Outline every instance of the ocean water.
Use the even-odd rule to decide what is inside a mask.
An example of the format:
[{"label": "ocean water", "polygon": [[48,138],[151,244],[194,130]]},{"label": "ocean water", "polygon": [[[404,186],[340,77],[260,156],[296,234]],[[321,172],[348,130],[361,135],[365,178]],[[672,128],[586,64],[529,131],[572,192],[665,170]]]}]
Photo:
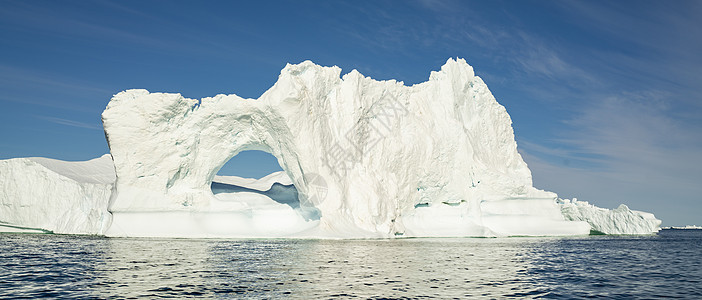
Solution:
[{"label": "ocean water", "polygon": [[128,239],[58,235],[0,234],[0,299],[45,297],[58,298],[174,298],[195,297],[218,298],[466,298],[576,298],[593,297],[616,298],[658,298],[663,297],[702,298],[702,230],[663,230],[656,236],[595,236],[572,238],[471,238],[447,239],[332,240],[255,240]]}]

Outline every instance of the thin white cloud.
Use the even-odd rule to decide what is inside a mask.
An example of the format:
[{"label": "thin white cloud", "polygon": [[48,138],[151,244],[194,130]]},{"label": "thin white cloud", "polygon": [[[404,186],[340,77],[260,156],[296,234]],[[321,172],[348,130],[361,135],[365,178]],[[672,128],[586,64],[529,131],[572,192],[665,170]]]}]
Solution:
[{"label": "thin white cloud", "polygon": [[[177,22],[159,15],[124,7],[118,4],[106,2],[100,3],[97,7],[103,6],[107,9],[121,10],[126,12],[134,18],[148,19],[152,28],[162,28],[158,34],[146,30],[140,31],[131,29],[129,18],[122,19],[112,22],[101,22],[88,15],[76,14],[70,10],[57,12],[49,7],[20,2],[15,2],[12,6],[0,11],[0,18],[10,25],[11,30],[15,30],[50,35],[76,41],[107,44],[116,48],[138,48],[140,51],[171,55],[185,55],[216,57],[228,61],[240,48],[237,43],[212,36],[208,32],[189,26],[187,22]],[[270,65],[270,61],[259,56],[254,52],[248,51],[247,57]],[[228,27],[240,34],[252,34],[243,29],[237,30],[238,26],[234,26],[230,23]],[[103,58],[99,54],[94,58]],[[171,51],[178,48],[177,52]]]},{"label": "thin white cloud", "polygon": [[[567,197],[581,197],[604,206],[613,207],[623,202],[662,212],[667,218],[674,214],[669,211],[676,210],[676,214],[687,214],[678,210],[697,201],[702,192],[699,169],[702,164],[702,141],[699,133],[702,128],[689,126],[689,124],[680,122],[666,114],[667,104],[655,99],[648,101],[644,99],[660,93],[654,91],[640,94],[606,98],[583,107],[583,112],[567,122],[560,133],[560,148],[555,149],[532,142],[520,142],[520,151],[534,174],[535,184],[541,188],[550,189]],[[585,157],[596,157],[597,165],[582,167],[561,162]],[[693,222],[693,216],[687,215],[687,220]]]},{"label": "thin white cloud", "polygon": [[579,89],[585,87],[600,86],[600,81],[597,77],[590,74],[581,68],[574,62],[561,52],[567,52],[558,48],[541,39],[523,32],[520,32],[517,38],[520,39],[520,50],[512,58],[514,64],[521,67],[524,72],[530,76],[540,76],[545,77],[552,81],[557,81],[561,84],[565,83]]},{"label": "thin white cloud", "polygon": [[18,68],[7,65],[0,64],[0,85],[13,86],[21,85],[44,88],[48,87],[52,89],[60,89],[66,91],[72,91],[78,93],[109,93],[110,91],[105,88],[97,87],[93,82],[83,82],[79,80],[67,78],[65,75],[48,74],[29,70],[25,68]]},{"label": "thin white cloud", "polygon": [[72,127],[88,129],[95,130],[103,130],[102,126],[97,124],[91,123],[82,122],[68,119],[48,116],[37,115],[36,117],[43,120],[56,124],[68,126]]},{"label": "thin white cloud", "polygon": [[[79,99],[89,99],[94,96],[101,97],[105,97],[105,95],[111,95],[115,92],[94,83],[67,77],[62,75],[52,74],[45,72],[18,68],[0,64],[0,89],[4,92],[0,96],[0,102],[11,102],[76,111],[83,111],[88,112],[93,111],[89,105],[77,103]],[[70,98],[75,101],[59,101],[63,98]]]}]

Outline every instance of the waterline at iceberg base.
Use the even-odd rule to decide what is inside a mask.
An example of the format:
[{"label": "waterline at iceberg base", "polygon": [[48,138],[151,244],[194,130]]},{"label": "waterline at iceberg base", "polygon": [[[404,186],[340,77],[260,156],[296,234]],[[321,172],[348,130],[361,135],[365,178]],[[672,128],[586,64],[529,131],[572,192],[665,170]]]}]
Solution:
[{"label": "waterline at iceberg base", "polygon": [[[411,86],[392,80],[379,82],[354,71],[342,76],[339,67],[322,67],[308,61],[284,67],[276,84],[257,99],[246,99],[233,95],[219,95],[199,100],[183,98],[180,94],[152,93],[145,90],[127,90],[114,96],[101,116],[111,155],[90,161],[74,163],[22,158],[0,161],[0,232],[4,228],[38,228],[59,233],[83,233],[133,237],[308,237],[321,238],[587,235],[590,231],[608,234],[645,234],[658,232],[660,223],[652,214],[629,210],[625,205],[613,210],[600,209],[584,202],[559,200],[555,193],[534,189],[529,168],[518,153],[509,115],[465,61],[449,59],[440,71],[432,72],[428,81]],[[256,180],[215,175],[228,160],[244,150],[263,150],[275,156],[284,171]],[[92,172],[75,172],[78,164]],[[62,191],[62,199],[56,199],[56,191]]]}]

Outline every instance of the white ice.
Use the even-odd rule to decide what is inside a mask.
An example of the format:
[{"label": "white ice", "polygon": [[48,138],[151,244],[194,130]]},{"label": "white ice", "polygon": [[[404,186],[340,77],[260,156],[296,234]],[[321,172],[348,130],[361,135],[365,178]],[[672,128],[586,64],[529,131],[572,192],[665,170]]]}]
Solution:
[{"label": "white ice", "polygon": [[622,204],[617,208],[612,210],[597,207],[585,201],[572,200],[566,199],[559,199],[558,201],[561,206],[562,213],[567,220],[580,221],[587,221],[591,226],[591,231],[603,234],[647,234],[657,232],[660,228],[661,220],[656,219],[653,214],[645,212],[630,210],[626,205]]},{"label": "white ice", "polygon": [[44,158],[20,158],[0,160],[0,224],[12,225],[0,227],[1,232],[15,231],[19,228],[40,229],[57,233],[76,234],[99,234],[109,222],[107,207],[115,178],[114,168],[110,154],[98,158],[81,162],[70,162]]}]

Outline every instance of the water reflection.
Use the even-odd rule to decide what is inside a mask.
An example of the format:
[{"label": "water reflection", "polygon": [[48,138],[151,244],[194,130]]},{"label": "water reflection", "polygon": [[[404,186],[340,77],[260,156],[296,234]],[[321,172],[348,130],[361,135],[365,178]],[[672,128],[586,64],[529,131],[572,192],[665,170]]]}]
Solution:
[{"label": "water reflection", "polygon": [[426,296],[432,297],[503,296],[535,295],[543,292],[525,275],[529,267],[529,248],[523,245],[541,242],[533,239],[416,239],[394,240],[251,240],[233,241],[211,240],[153,240],[109,239],[109,249],[104,256],[105,262],[101,271],[110,275],[109,286],[100,296],[120,295],[127,296],[235,295],[257,297],[297,296],[302,298],[347,296],[376,297]]},{"label": "water reflection", "polygon": [[270,298],[288,297],[305,298],[356,296],[366,298],[434,297],[449,298],[484,297],[493,298],[520,297],[585,297],[596,296],[619,297],[649,295],[700,295],[700,235],[693,240],[682,240],[678,237],[602,238],[414,239],[386,240],[217,240],[127,239],[46,235],[0,235],[0,298],[29,297],[68,297],[75,298],[140,297],[161,298],[165,297]]},{"label": "water reflection", "polygon": [[290,280],[295,282],[293,293],[305,297],[332,296],[389,297],[412,296],[447,297],[462,297],[480,295],[504,295],[513,289],[527,289],[526,294],[535,292],[519,280],[517,274],[527,269],[528,259],[524,259],[525,249],[517,246],[525,241],[515,240],[473,239],[474,240],[416,239],[412,240],[323,241],[315,241],[306,253],[294,257],[283,255],[285,260],[295,259],[299,261],[290,266],[289,275]]}]

